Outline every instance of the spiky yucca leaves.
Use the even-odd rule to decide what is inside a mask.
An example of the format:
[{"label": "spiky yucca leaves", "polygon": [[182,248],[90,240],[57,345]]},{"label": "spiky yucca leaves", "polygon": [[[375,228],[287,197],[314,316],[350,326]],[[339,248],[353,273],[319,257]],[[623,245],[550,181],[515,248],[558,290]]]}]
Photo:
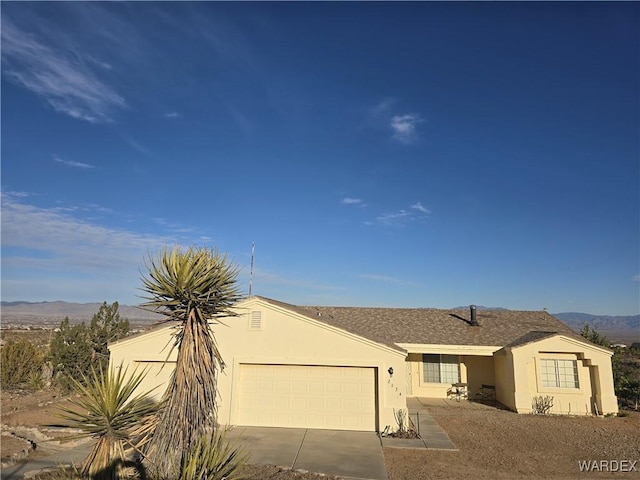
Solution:
[{"label": "spiky yucca leaves", "polygon": [[66,439],[92,437],[97,440],[84,462],[81,471],[82,476],[88,476],[94,479],[113,479],[122,478],[123,466],[127,463],[127,455],[138,448],[135,442],[136,432],[142,423],[156,412],[158,407],[147,392],[133,396],[134,391],[138,388],[144,377],[145,371],[127,376],[127,370],[122,368],[105,370],[100,367],[96,370],[92,368],[89,377],[83,376],[82,380],[74,380],[74,390],[81,396],[69,400],[74,407],[59,407],[61,411],[58,416],[68,422],[64,425],[79,429],[82,432]]},{"label": "spiky yucca leaves", "polygon": [[204,432],[215,430],[217,417],[216,412],[217,372],[225,367],[208,322],[221,317],[233,316],[230,308],[241,298],[236,285],[237,268],[215,250],[204,248],[188,248],[185,252],[179,247],[162,250],[156,258],[151,258],[147,266],[148,276],[142,278],[144,291],[150,295],[142,306],[167,315],[166,321],[178,321],[174,346],[177,350],[177,362],[164,397],[166,404],[146,451],[147,468],[152,477],[174,479],[178,477],[182,459],[193,447]]},{"label": "spiky yucca leaves", "polygon": [[188,454],[182,458],[179,480],[238,480],[242,478],[240,471],[248,460],[249,456],[241,447],[227,441],[225,432],[220,429],[208,432],[202,435],[191,449]]}]

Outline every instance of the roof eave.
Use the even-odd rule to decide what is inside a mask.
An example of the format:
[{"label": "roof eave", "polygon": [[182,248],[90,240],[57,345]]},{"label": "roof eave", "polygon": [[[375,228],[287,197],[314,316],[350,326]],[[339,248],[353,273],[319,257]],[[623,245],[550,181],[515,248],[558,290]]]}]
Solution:
[{"label": "roof eave", "polygon": [[432,353],[445,354],[462,355],[491,356],[497,351],[504,347],[500,346],[481,345],[439,344],[427,344],[405,343],[395,343],[400,347],[410,353],[419,354]]}]

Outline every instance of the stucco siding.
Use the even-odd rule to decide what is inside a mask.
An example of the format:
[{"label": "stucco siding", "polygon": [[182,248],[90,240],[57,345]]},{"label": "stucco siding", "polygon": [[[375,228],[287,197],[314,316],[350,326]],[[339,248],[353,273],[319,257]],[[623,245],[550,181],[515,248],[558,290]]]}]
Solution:
[{"label": "stucco siding", "polygon": [[[242,365],[300,365],[344,367],[363,367],[371,369],[377,410],[376,427],[383,430],[387,424],[395,428],[394,409],[406,408],[405,354],[401,352],[299,315],[257,299],[251,299],[240,304],[237,310],[239,316],[225,319],[224,324],[213,324],[212,328],[226,366],[218,381],[219,399],[218,419],[220,423],[234,425],[240,418],[238,389]],[[111,362],[116,365],[122,362],[126,365],[142,360],[164,360],[168,350],[163,348],[172,342],[170,327],[111,347]],[[394,370],[393,376],[388,373],[390,367]]]},{"label": "stucco siding", "polygon": [[482,356],[474,356],[466,355],[462,357],[462,361],[466,367],[466,383],[468,383],[469,398],[474,399],[479,392],[483,384],[490,385],[495,385],[494,361],[492,357]]},{"label": "stucco siding", "polygon": [[[513,362],[516,381],[515,388],[515,410],[520,413],[532,412],[532,402],[535,397],[553,397],[553,407],[549,412],[555,414],[595,414],[617,413],[617,401],[613,388],[613,380],[611,372],[611,353],[602,349],[561,336],[557,336],[512,349]],[[545,362],[559,361],[569,365],[574,365],[577,384],[565,385],[549,385],[549,381],[545,383],[543,371]]]},{"label": "stucco siding", "polygon": [[516,405],[514,395],[514,373],[511,353],[503,350],[495,353],[493,358],[494,362],[495,381],[496,391],[496,400],[511,410],[516,410]]}]

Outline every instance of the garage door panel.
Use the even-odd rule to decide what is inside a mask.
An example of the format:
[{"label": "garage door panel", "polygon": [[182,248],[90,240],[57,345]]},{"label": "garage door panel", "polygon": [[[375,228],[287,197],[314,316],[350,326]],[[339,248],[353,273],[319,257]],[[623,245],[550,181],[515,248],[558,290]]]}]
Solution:
[{"label": "garage door panel", "polygon": [[282,365],[241,364],[237,389],[238,401],[238,411],[236,424],[243,425],[360,430],[375,431],[375,372],[373,368]]}]

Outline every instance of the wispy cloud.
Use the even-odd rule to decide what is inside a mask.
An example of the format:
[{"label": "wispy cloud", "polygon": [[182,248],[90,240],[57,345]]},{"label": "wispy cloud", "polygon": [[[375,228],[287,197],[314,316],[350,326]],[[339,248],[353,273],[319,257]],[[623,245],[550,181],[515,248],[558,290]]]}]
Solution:
[{"label": "wispy cloud", "polygon": [[161,217],[157,217],[152,220],[159,225],[163,226],[166,230],[175,234],[189,234],[196,233],[196,230],[194,228],[185,226],[184,225],[173,222]]},{"label": "wispy cloud", "polygon": [[27,198],[32,196],[33,194],[28,192],[18,191],[7,191],[3,188],[2,190],[4,190],[6,195],[10,195],[15,198]]},{"label": "wispy cloud", "polygon": [[630,279],[635,282],[640,282],[640,274],[636,274],[638,275],[635,275]]},{"label": "wispy cloud", "polygon": [[[58,46],[55,38],[38,38],[33,34],[21,30],[3,14],[2,19],[2,50],[3,72],[10,81],[33,92],[42,98],[57,111],[78,119],[94,123],[112,122],[113,112],[127,107],[125,100],[114,89],[98,78],[89,65],[97,67],[102,71],[108,70],[110,66],[78,51],[65,47]],[[92,59],[88,63],[82,59]]]},{"label": "wispy cloud", "polygon": [[409,144],[414,142],[418,138],[417,129],[417,125],[423,121],[420,115],[415,113],[407,113],[409,114],[395,115],[392,117],[389,125],[393,133],[393,138],[404,144]]},{"label": "wispy cloud", "polygon": [[366,280],[391,284],[395,285],[410,286],[420,286],[418,283],[386,275],[380,274],[356,274],[357,277]]},{"label": "wispy cloud", "polygon": [[319,283],[303,279],[277,274],[260,269],[255,269],[254,274],[254,278],[260,280],[263,284],[264,287],[282,286],[293,287],[309,290],[331,291],[336,290],[345,290],[345,288],[340,286],[336,286]]},{"label": "wispy cloud", "polygon": [[53,158],[55,162],[60,163],[68,167],[74,168],[87,169],[91,169],[95,168],[95,166],[90,164],[79,162],[69,160],[65,160],[56,155],[55,154]]},{"label": "wispy cloud", "polygon": [[366,117],[367,124],[371,127],[387,131],[391,130],[391,138],[400,143],[407,145],[414,143],[419,138],[418,125],[423,122],[423,117],[418,113],[406,113],[398,112],[399,108],[396,106],[398,103],[397,99],[392,97],[388,97],[383,99],[368,109]]},{"label": "wispy cloud", "polygon": [[63,204],[60,202],[55,202],[61,206],[52,207],[50,211],[59,213],[82,212],[96,213],[107,214],[111,214],[115,212],[112,209],[105,207],[99,205],[94,203],[82,203],[74,205]]},{"label": "wispy cloud", "polygon": [[341,201],[342,204],[347,205],[351,205],[362,206],[363,204],[363,200],[358,198],[344,197]]},{"label": "wispy cloud", "polygon": [[130,135],[126,134],[122,134],[122,137],[128,145],[129,145],[133,148],[144,155],[153,158],[154,156],[152,152],[146,147],[139,142],[133,139]]},{"label": "wispy cloud", "polygon": [[388,225],[402,223],[409,217],[411,216],[411,212],[407,211],[403,209],[397,212],[385,214],[382,214],[375,219],[380,223]]},{"label": "wispy cloud", "polygon": [[172,119],[174,118],[178,118],[182,116],[177,112],[173,111],[175,112],[171,112],[164,114],[165,119],[166,118]]},{"label": "wispy cloud", "polygon": [[97,59],[90,55],[87,55],[86,57],[88,61],[89,61],[102,68],[103,69],[108,70],[112,70],[113,66],[110,64]]},{"label": "wispy cloud", "polygon": [[411,206],[411,208],[419,211],[425,214],[429,214],[431,213],[427,208],[422,205],[420,201],[417,202]]},{"label": "wispy cloud", "polygon": [[10,194],[2,193],[2,246],[23,248],[49,252],[48,258],[56,258],[62,271],[73,265],[83,268],[98,264],[112,268],[134,261],[139,264],[148,249],[153,249],[166,244],[175,243],[177,239],[166,236],[141,234],[123,229],[111,228],[99,225],[73,215],[77,211],[97,211],[105,213],[112,210],[93,204],[85,204],[78,206],[63,206],[43,208],[28,204]]},{"label": "wispy cloud", "polygon": [[390,110],[396,102],[396,99],[392,98],[385,98],[369,109],[370,116],[375,117],[379,117],[384,115],[388,115]]},{"label": "wispy cloud", "polygon": [[400,283],[402,282],[398,279],[390,276],[375,274],[357,274],[358,277],[363,279],[383,282],[392,283]]},{"label": "wispy cloud", "polygon": [[422,203],[418,201],[408,209],[401,209],[397,211],[388,213],[384,213],[377,216],[374,221],[365,221],[364,223],[369,226],[376,225],[390,227],[401,227],[413,222],[426,218],[431,214],[431,211],[422,205]]},{"label": "wispy cloud", "polygon": [[129,302],[136,294],[136,289],[139,284],[139,272],[149,252],[154,252],[163,246],[180,243],[178,237],[153,234],[146,234],[120,228],[108,227],[80,217],[88,211],[104,212],[109,210],[96,205],[62,206],[43,208],[25,203],[20,197],[2,192],[2,280],[3,298],[24,299],[54,299],[75,297],[81,289],[83,297],[101,301],[107,293],[122,301],[124,295]]}]

